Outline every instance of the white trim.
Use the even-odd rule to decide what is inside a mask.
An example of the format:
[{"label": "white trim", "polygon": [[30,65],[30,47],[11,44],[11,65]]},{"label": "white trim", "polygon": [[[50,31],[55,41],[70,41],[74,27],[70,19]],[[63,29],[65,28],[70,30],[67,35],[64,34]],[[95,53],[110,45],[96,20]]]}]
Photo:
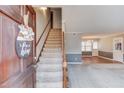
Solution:
[{"label": "white trim", "polygon": [[83,64],[83,62],[66,62],[69,64]]}]

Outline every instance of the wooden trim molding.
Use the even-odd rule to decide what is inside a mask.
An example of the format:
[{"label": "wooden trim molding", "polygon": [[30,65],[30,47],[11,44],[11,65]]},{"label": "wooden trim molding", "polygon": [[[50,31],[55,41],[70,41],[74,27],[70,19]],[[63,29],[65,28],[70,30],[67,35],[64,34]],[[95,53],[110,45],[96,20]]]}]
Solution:
[{"label": "wooden trim molding", "polygon": [[62,49],[63,63],[63,88],[67,88],[68,86],[68,73],[67,64],[65,52],[65,48],[64,45],[65,47],[64,43],[65,45],[64,38],[64,32],[62,30]]}]

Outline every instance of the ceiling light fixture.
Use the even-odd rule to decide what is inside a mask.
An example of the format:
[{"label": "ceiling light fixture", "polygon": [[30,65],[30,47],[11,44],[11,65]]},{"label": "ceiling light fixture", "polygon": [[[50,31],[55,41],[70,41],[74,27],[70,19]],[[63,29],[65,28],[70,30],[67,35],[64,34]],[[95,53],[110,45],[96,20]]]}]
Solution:
[{"label": "ceiling light fixture", "polygon": [[47,10],[47,7],[40,7],[41,10]]}]

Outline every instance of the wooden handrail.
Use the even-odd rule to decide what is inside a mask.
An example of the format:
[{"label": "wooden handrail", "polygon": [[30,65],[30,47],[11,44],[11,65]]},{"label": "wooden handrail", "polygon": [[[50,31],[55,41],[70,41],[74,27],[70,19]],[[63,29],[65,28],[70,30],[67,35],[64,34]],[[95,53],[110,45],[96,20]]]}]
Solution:
[{"label": "wooden handrail", "polygon": [[36,45],[36,47],[39,43],[42,37],[48,26],[51,20],[51,18],[49,18],[48,22],[45,27],[41,35],[40,36],[40,37],[37,42]]},{"label": "wooden handrail", "polygon": [[[36,48],[39,43],[42,37],[48,26],[51,21],[50,17],[48,21],[48,22],[43,31],[43,32],[40,37],[37,43],[36,44]],[[36,63],[39,61],[39,57],[41,56],[41,51],[42,53],[43,48],[48,36],[49,32],[48,32],[43,45],[38,56],[38,60],[37,58]],[[51,27],[49,30],[50,32]]]},{"label": "wooden handrail", "polygon": [[62,50],[63,62],[63,87],[66,88],[67,88],[68,82],[67,67],[67,64],[65,52],[65,48],[64,45],[65,47],[64,42],[64,32],[62,30]]}]

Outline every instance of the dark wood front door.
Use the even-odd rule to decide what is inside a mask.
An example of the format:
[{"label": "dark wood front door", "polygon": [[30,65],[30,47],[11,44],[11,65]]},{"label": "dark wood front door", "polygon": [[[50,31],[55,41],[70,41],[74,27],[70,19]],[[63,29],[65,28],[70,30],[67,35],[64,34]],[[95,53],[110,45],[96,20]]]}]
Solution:
[{"label": "dark wood front door", "polygon": [[53,12],[51,12],[51,28],[53,28]]},{"label": "dark wood front door", "polygon": [[35,40],[33,41],[33,45],[32,50],[33,50],[30,56],[27,58],[26,59],[20,58],[17,55],[15,45],[16,38],[19,32],[19,30],[18,25],[23,23],[23,16],[28,10],[30,15],[29,18],[29,26],[32,27],[34,32],[35,32],[35,27],[36,29],[35,22],[35,13],[32,7],[30,6],[22,6],[16,5],[18,6],[0,6],[0,87],[10,87],[8,88],[15,87],[19,87],[23,88],[30,87],[35,87],[35,79],[36,81],[35,74],[36,74],[35,69],[33,66],[33,65],[35,62],[33,59],[33,58],[35,55]]}]

